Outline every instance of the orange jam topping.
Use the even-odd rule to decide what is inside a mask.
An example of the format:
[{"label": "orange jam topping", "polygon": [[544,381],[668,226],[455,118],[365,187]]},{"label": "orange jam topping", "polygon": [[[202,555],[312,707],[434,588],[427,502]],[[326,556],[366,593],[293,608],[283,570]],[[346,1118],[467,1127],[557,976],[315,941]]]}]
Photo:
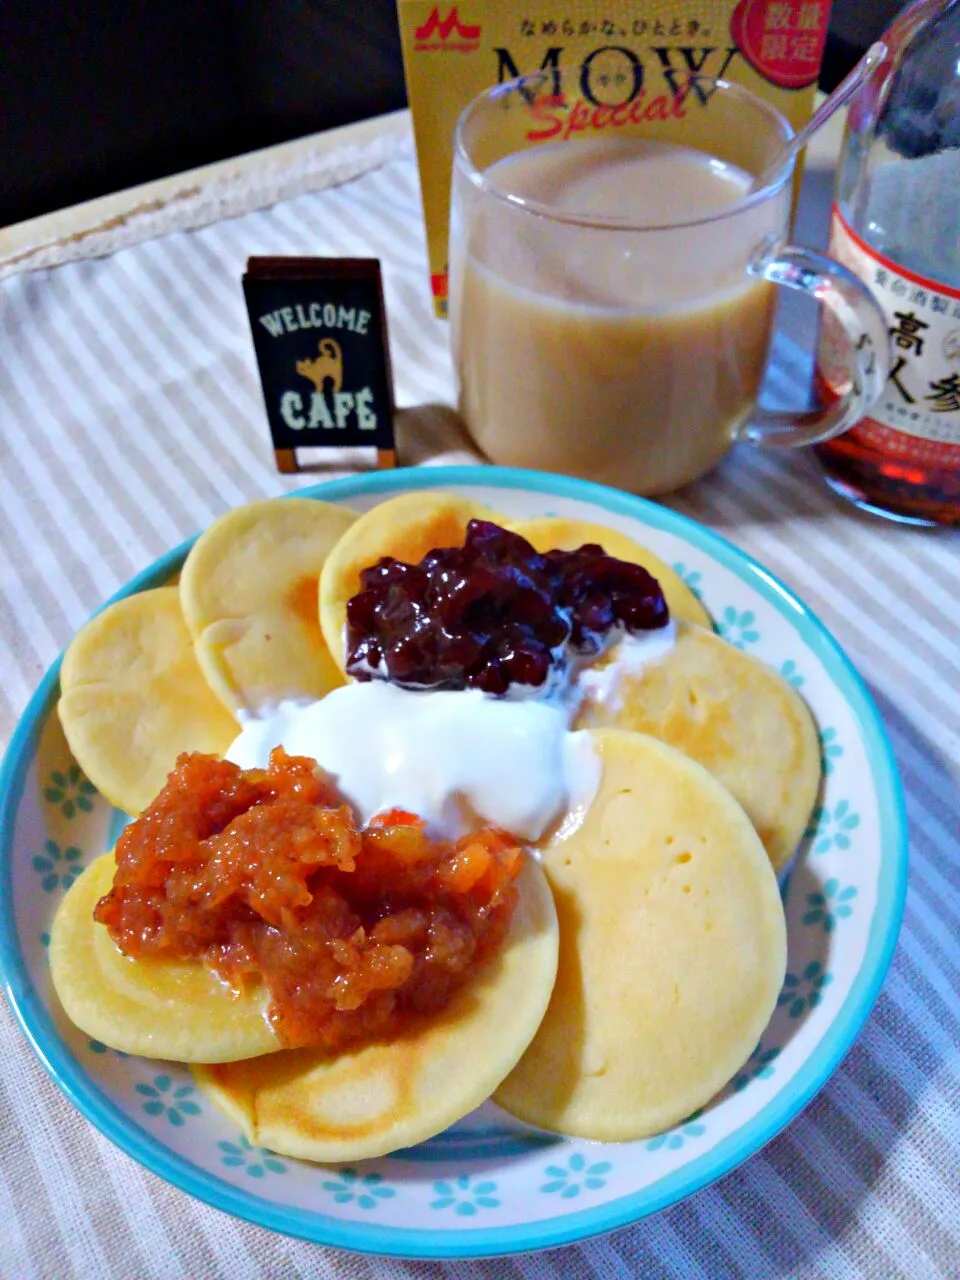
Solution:
[{"label": "orange jam topping", "polygon": [[384,812],[362,829],[330,781],[310,759],[288,756],[278,747],[265,770],[247,770],[203,753],[182,754],[155,802],[121,834],[116,850],[117,869],[112,890],[99,901],[94,914],[129,957],[200,958],[237,989],[262,979],[269,992],[271,1022],[286,1047],[320,1046],[329,1050],[397,1034],[414,1014],[438,1012],[501,945],[516,902],[515,878],[521,868],[521,850],[507,833],[488,827],[454,842],[431,838],[420,818],[398,809]]}]

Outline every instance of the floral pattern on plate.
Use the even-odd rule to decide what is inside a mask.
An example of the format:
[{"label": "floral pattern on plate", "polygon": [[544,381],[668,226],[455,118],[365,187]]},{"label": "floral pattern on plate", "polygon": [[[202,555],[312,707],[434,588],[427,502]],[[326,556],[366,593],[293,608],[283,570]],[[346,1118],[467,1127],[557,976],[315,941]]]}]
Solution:
[{"label": "floral pattern on plate", "polygon": [[[758,1048],[728,1088],[698,1113],[666,1133],[612,1147],[533,1132],[485,1103],[483,1124],[472,1116],[421,1147],[346,1168],[326,1168],[283,1157],[255,1145],[202,1096],[183,1067],[119,1055],[41,1012],[53,1008],[45,944],[56,903],[80,870],[107,849],[123,821],[84,778],[66,746],[54,711],[55,677],[43,685],[9,752],[4,774],[5,850],[11,873],[9,903],[0,910],[5,962],[16,1004],[58,1074],[111,1138],[155,1171],[228,1211],[320,1242],[378,1253],[449,1257],[543,1247],[631,1222],[665,1201],[659,1188],[670,1186],[668,1202],[736,1165],[800,1108],[836,1062],[870,1008],[899,924],[905,869],[902,811],[882,729],[857,679],[817,624],[738,552],[668,509],[568,480],[487,469],[429,469],[336,481],[316,492],[364,508],[400,489],[434,484],[461,489],[518,519],[553,512],[609,524],[644,543],[675,568],[707,605],[721,635],[777,670],[807,699],[819,724],[826,772],[817,814],[784,889],[790,944],[788,972],[774,1017]],[[169,555],[139,580],[141,587],[166,581],[180,564]],[[34,990],[41,1013],[25,999]]]}]

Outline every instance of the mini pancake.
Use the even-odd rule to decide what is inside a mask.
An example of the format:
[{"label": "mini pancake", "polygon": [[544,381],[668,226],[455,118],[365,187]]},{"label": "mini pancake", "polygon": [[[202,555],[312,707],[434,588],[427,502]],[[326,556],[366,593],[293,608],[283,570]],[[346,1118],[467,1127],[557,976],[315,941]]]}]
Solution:
[{"label": "mini pancake", "polygon": [[325,644],[318,622],[318,589],[320,570],[334,545],[357,518],[356,513],[338,505],[305,499],[292,498],[257,501],[224,514],[198,539],[184,563],[180,586],[181,603],[203,673],[217,696],[232,711],[254,709],[292,697],[319,698],[344,682]]},{"label": "mini pancake", "polygon": [[116,866],[111,854],[97,859],[74,883],[62,901],[53,922],[49,950],[52,980],[61,1005],[72,1022],[88,1035],[113,1048],[131,1054],[188,1062],[235,1061],[281,1048],[266,1016],[267,996],[263,987],[238,996],[200,962],[126,958],[114,944],[106,928],[92,918],[98,899],[111,889]]},{"label": "mini pancake", "polygon": [[156,797],[182,750],[222,754],[238,733],[238,726],[211,691],[197,661],[192,640],[182,615],[177,587],[164,587],[135,594],[106,608],[79,631],[65,653],[60,674],[61,694],[57,711],[73,755],[92,782],[113,805],[137,815]]},{"label": "mini pancake", "polygon": [[329,649],[341,668],[345,668],[344,635],[347,602],[361,589],[360,573],[386,555],[407,563],[418,563],[429,550],[463,545],[468,521],[478,519],[502,523],[504,518],[488,507],[465,498],[442,492],[420,491],[401,495],[379,504],[360,517],[327,558],[320,580],[320,623]]},{"label": "mini pancake", "polygon": [[558,940],[557,919],[548,884],[539,866],[529,857],[519,877],[520,899],[501,952],[481,970],[441,1014],[412,1023],[396,1040],[371,1044],[333,1058],[306,1049],[249,1062],[192,1069],[199,1084],[255,1144],[288,1156],[323,1162],[352,1161],[374,1157],[415,1144],[441,1131],[483,1102],[521,1056],[535,1034],[548,1003],[556,974]]},{"label": "mini pancake", "polygon": [[620,702],[604,705],[588,700],[581,709],[577,727],[614,726],[649,734],[674,746],[707,768],[738,800],[753,823],[777,872],[789,861],[808,823],[820,783],[820,754],[818,737],[810,712],[798,694],[777,672],[703,628],[680,622],[675,647],[667,656],[622,679]]},{"label": "mini pancake", "polygon": [[560,925],[560,955],[556,987],[542,1025],[524,1057],[495,1093],[494,1100],[523,1121],[561,1133],[605,1141],[632,1140],[665,1130],[703,1106],[731,1079],[753,1051],[775,1006],[786,968],[786,927],[776,879],[750,821],[729,794],[706,770],[671,747],[643,735],[604,729],[593,734],[603,767],[600,788],[580,827],[564,840],[556,839],[543,851],[543,865],[555,897]]},{"label": "mini pancake", "polygon": [[713,624],[704,606],[679,575],[654,553],[620,532],[595,523],[555,517],[544,517],[511,523],[507,528],[523,537],[541,553],[554,549],[572,551],[588,543],[600,544],[607,554],[617,559],[643,567],[659,582],[673,619],[690,621],[710,629]]}]

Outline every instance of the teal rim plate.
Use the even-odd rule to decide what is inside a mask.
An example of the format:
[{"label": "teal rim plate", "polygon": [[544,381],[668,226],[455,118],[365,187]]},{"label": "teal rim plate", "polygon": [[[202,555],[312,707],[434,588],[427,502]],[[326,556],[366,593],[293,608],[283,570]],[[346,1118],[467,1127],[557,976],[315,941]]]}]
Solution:
[{"label": "teal rim plate", "polygon": [[[783,888],[789,935],[788,975],[774,1016],[749,1060],[715,1100],[668,1132],[637,1142],[608,1144],[566,1139],[527,1128],[488,1103],[441,1135],[413,1148],[351,1167],[313,1166],[254,1147],[198,1091],[182,1065],[128,1057],[87,1038],[66,1021],[52,993],[45,950],[56,903],[81,869],[110,846],[123,820],[89,784],[70,755],[56,718],[59,661],[48,671],[16,729],[0,773],[0,961],[7,994],[21,1026],[49,1074],[91,1123],[152,1172],[205,1202],[265,1227],[323,1244],[374,1254],[421,1258],[490,1256],[560,1246],[631,1223],[683,1199],[742,1163],[784,1128],[828,1080],[866,1020],[890,963],[902,916],[907,874],[906,824],[900,783],[887,736],[868,691],[839,646],[815,616],[772,575],[722,538],[669,509],[607,488],[558,476],[500,468],[440,467],[381,473],[320,484],[298,493],[365,509],[398,492],[440,487],[466,493],[515,518],[554,514],[606,523],[647,545],[674,567],[704,602],[724,638],[778,669],[806,697],[819,726],[824,772],[822,796]],[[114,599],[163,583],[178,570],[191,543],[184,543],[135,578]]]}]

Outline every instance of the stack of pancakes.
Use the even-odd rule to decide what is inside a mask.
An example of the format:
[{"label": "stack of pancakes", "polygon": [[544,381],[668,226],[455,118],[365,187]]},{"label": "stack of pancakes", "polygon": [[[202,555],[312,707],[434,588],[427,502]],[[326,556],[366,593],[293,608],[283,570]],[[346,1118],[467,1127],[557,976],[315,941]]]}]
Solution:
[{"label": "stack of pancakes", "polygon": [[591,729],[602,766],[600,787],[586,816],[572,831],[562,825],[529,856],[519,882],[521,898],[503,948],[438,1017],[411,1022],[400,1036],[330,1057],[316,1050],[282,1050],[266,1015],[266,993],[257,987],[237,996],[200,963],[123,957],[91,913],[113,878],[112,856],[96,861],[67,894],[55,920],[50,951],[54,984],[66,1012],[87,1034],[125,1052],[189,1062],[202,1086],[257,1144],[293,1156],[322,1161],[358,1160],[409,1146],[443,1129],[490,1096],[518,1118],[546,1129],[603,1140],[636,1139],[668,1128],[708,1102],[747,1060],[771,1015],[785,974],[786,932],[777,882],[806,825],[821,778],[817,735],[804,701],[776,673],[714,635],[702,603],[666,564],[624,535],[596,525],[551,518],[513,523],[475,502],[435,491],[392,498],[360,516],[342,507],[304,499],[268,500],[243,507],[219,519],[193,546],[177,584],[142,592],[105,609],[77,635],[63,660],[59,714],[73,753],[95,785],[116,806],[134,815],[151,803],[182,750],[224,753],[238,732],[238,718],[287,698],[320,698],[343,682],[346,601],[358,590],[360,572],[386,554],[413,563],[434,547],[459,545],[472,517],[504,523],[543,551],[597,542],[612,556],[643,565],[660,581],[678,630],[668,655],[623,678],[617,702],[584,701],[576,727]]}]

